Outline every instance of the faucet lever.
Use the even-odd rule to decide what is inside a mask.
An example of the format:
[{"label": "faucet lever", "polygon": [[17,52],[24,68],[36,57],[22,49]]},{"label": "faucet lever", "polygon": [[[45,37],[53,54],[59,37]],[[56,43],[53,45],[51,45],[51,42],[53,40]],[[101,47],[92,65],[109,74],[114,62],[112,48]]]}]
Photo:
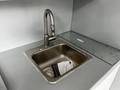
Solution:
[{"label": "faucet lever", "polygon": [[50,28],[51,30],[51,36],[55,36],[55,26],[53,25],[52,24]]}]

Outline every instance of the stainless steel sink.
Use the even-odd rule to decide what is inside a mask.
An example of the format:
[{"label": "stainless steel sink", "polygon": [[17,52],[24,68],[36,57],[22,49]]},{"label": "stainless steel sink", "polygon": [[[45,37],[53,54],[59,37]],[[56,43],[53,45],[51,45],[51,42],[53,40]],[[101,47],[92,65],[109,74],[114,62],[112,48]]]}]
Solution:
[{"label": "stainless steel sink", "polygon": [[[56,45],[50,47],[46,49],[39,50],[39,51],[32,54],[31,57],[31,58],[33,62],[41,72],[43,76],[48,82],[53,84],[56,83],[62,79],[67,75],[72,72],[79,66],[90,59],[91,57],[91,56],[85,53],[81,52],[77,50],[71,46],[64,43]],[[51,68],[47,68],[55,64],[62,62],[65,62],[63,61],[68,61],[73,63],[73,68],[72,68],[68,71],[64,73],[64,74],[57,77],[50,76],[46,71],[46,70]]]}]

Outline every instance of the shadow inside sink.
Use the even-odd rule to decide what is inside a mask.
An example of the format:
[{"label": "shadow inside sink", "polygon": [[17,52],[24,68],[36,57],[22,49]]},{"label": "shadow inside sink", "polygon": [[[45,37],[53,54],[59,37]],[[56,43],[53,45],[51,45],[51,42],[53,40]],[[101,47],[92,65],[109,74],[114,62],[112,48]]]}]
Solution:
[{"label": "shadow inside sink", "polygon": [[60,80],[66,75],[70,72],[74,70],[76,69],[74,68],[76,68],[88,60],[89,60],[90,56],[87,54],[79,52],[72,47],[67,45],[68,44],[58,44],[60,45],[56,45],[40,51],[36,53],[33,54],[32,57],[33,60],[45,78],[47,80],[51,83],[56,83]]}]

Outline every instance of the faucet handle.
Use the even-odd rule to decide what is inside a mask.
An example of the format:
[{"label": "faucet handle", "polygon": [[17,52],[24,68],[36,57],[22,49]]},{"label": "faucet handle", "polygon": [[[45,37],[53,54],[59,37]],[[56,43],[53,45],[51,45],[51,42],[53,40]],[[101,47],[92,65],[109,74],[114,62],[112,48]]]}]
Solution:
[{"label": "faucet handle", "polygon": [[51,31],[51,36],[53,36],[54,38],[55,34],[55,25],[51,25],[50,27]]}]

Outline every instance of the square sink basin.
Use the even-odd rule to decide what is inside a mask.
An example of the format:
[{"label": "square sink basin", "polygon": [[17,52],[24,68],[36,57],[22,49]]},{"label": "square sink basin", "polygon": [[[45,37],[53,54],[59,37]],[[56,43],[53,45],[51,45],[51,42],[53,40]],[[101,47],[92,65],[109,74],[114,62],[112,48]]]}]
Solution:
[{"label": "square sink basin", "polygon": [[[32,59],[35,64],[37,67],[41,72],[43,76],[49,83],[54,84],[61,80],[62,79],[67,75],[69,75],[69,73],[74,71],[77,67],[81,65],[87,61],[91,58],[91,56],[85,53],[79,51],[74,48],[73,47],[66,44],[60,44],[53,46],[39,51],[35,53],[32,55]],[[61,71],[63,73],[60,73],[60,69]]]}]

